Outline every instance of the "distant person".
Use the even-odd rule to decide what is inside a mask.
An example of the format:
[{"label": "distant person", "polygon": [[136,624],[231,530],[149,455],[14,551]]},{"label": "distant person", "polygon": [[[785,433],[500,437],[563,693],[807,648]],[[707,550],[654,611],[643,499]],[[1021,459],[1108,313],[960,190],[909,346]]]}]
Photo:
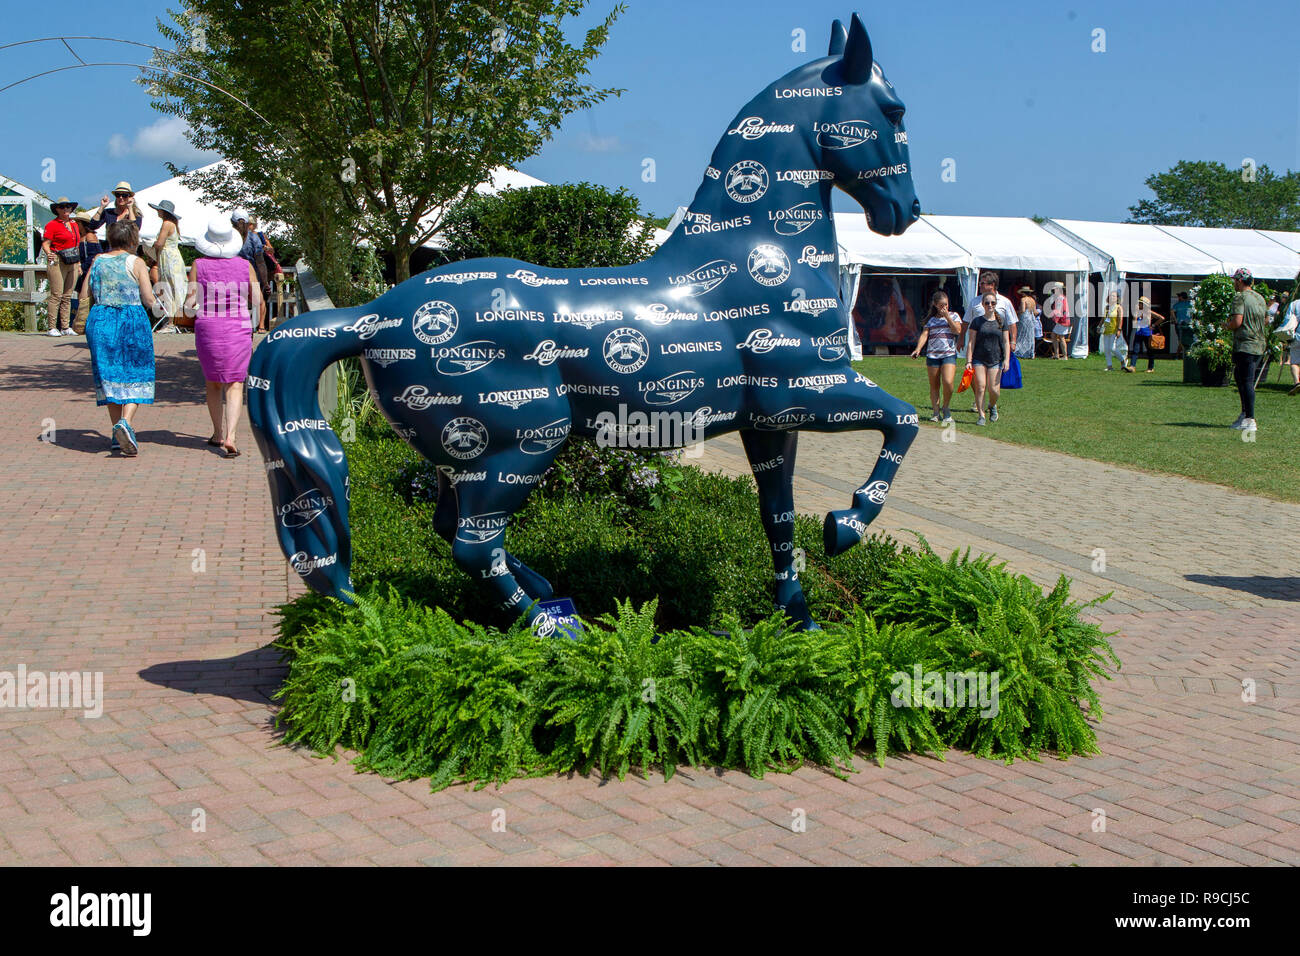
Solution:
[{"label": "distant person", "polygon": [[209,222],[206,233],[194,243],[199,256],[191,268],[187,309],[196,313],[195,330],[196,348],[206,385],[206,400],[213,426],[213,434],[206,443],[223,449],[226,459],[240,456],[235,438],[252,349],[251,318],[260,303],[261,293],[253,264],[241,256],[244,239],[237,235],[232,223],[217,216]]},{"label": "distant person", "polygon": [[1255,393],[1255,376],[1264,351],[1269,328],[1265,301],[1253,288],[1253,276],[1249,269],[1239,268],[1233,276],[1236,293],[1231,306],[1227,328],[1233,332],[1233,356],[1234,376],[1241,402],[1241,416],[1229,427],[1243,431],[1254,431],[1258,428],[1254,417]]},{"label": "distant person", "polygon": [[[143,224],[143,214],[134,201],[134,191],[128,182],[122,180],[114,188],[111,201],[107,195],[102,197],[99,206],[99,213],[91,220],[91,228],[96,231],[121,219],[133,221],[138,230]],[[108,208],[112,201],[114,207]]]},{"label": "distant person", "polygon": [[[1002,372],[1008,368],[1011,354],[1011,327],[1007,326],[999,313],[996,292],[984,294],[981,302],[982,314],[974,319],[967,334],[966,363],[972,367],[976,410],[979,415],[976,425],[983,426],[989,421],[997,422],[999,415],[997,405],[1000,395],[1000,381]],[[985,413],[985,395],[989,398],[987,419]]]},{"label": "distant person", "polygon": [[1037,316],[1038,310],[1037,301],[1030,286],[1023,286],[1018,290],[1019,300],[1019,316],[1017,327],[1015,354],[1020,358],[1033,359],[1037,339],[1041,337],[1041,327]]},{"label": "distant person", "polygon": [[[1290,342],[1287,357],[1294,387],[1286,393],[1291,397],[1300,394],[1300,297],[1288,302],[1278,331],[1283,338],[1289,338]],[[1300,289],[1300,274],[1296,280],[1296,286]]]},{"label": "distant person", "polygon": [[1194,344],[1194,333],[1192,327],[1192,306],[1189,295],[1186,291],[1182,291],[1177,294],[1176,300],[1172,308],[1177,333],[1180,347],[1180,355],[1184,357]]},{"label": "distant person", "polygon": [[1100,346],[1106,361],[1104,371],[1112,371],[1112,358],[1118,355],[1123,371],[1134,372],[1133,368],[1128,361],[1128,350],[1124,335],[1124,315],[1118,292],[1113,290],[1108,294],[1103,321],[1100,327]]},{"label": "distant person", "polygon": [[152,311],[156,305],[145,262],[131,252],[139,246],[138,228],[129,220],[121,220],[107,226],[108,250],[95,257],[89,285],[95,300],[86,326],[97,405],[107,405],[112,426],[110,449],[132,457],[138,453],[138,442],[131,422],[139,404],[153,404],[155,388],[155,362],[151,324],[145,306]]},{"label": "distant person", "polygon": [[96,234],[91,228],[92,214],[88,211],[79,211],[72,218],[78,225],[80,236],[78,247],[81,276],[78,284],[72,328],[75,334],[84,334],[86,324],[93,299],[89,286],[89,278],[94,259],[104,250]]},{"label": "distant person", "polygon": [[[253,266],[259,288],[265,287],[266,283],[264,252],[265,252],[264,242],[256,230],[252,228],[253,221],[246,210],[238,208],[231,215],[231,223],[239,233],[243,241],[239,255]],[[266,331],[265,299],[263,297],[263,311],[257,315],[256,331]]]},{"label": "distant person", "polygon": [[1132,322],[1130,343],[1130,361],[1134,363],[1140,353],[1146,354],[1148,364],[1146,372],[1153,372],[1155,361],[1150,343],[1152,334],[1166,319],[1151,310],[1150,298],[1141,295],[1138,301],[1137,311]]},{"label": "distant person", "polygon": [[956,337],[963,330],[959,315],[949,310],[949,301],[945,292],[938,290],[932,296],[928,314],[912,357],[917,358],[924,346],[926,350],[926,361],[932,411],[929,421],[951,423],[950,405],[954,384],[957,355]]},{"label": "distant person", "polygon": [[179,332],[173,320],[180,316],[186,299],[188,282],[186,269],[179,245],[179,227],[180,219],[171,200],[165,199],[158,203],[147,204],[157,212],[161,221],[158,233],[153,245],[158,271],[157,279],[166,316],[158,331],[163,332]]},{"label": "distant person", "polygon": [[[958,340],[958,350],[964,353],[967,349],[967,340],[968,332],[974,320],[984,315],[982,300],[985,295],[992,294],[996,300],[996,310],[1003,326],[1009,329],[1019,322],[1014,304],[1008,298],[997,291],[999,276],[996,272],[987,271],[980,274],[978,285],[980,295],[967,309],[962,324],[962,332]],[[972,412],[979,413],[979,403],[974,403],[971,408]]]},{"label": "distant person", "polygon": [[1058,281],[1049,283],[1045,290],[1049,297],[1043,308],[1044,326],[1051,326],[1051,339],[1054,359],[1069,360],[1069,337],[1072,326],[1064,284]]},{"label": "distant person", "polygon": [[41,248],[45,255],[48,287],[47,309],[48,319],[48,335],[54,337],[76,334],[71,326],[71,305],[80,272],[79,226],[70,219],[77,203],[65,197],[60,197],[49,206],[55,217],[44,228]]}]

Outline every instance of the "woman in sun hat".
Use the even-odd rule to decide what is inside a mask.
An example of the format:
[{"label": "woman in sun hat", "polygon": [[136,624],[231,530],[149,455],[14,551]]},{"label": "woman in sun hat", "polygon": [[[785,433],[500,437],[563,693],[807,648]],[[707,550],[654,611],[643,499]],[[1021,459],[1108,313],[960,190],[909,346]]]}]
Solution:
[{"label": "woman in sun hat", "polygon": [[171,200],[164,199],[158,203],[149,203],[150,208],[158,212],[161,222],[158,235],[153,244],[158,265],[161,297],[167,318],[159,331],[170,332],[176,330],[173,320],[180,315],[186,298],[188,282],[185,266],[179,247],[179,217]]},{"label": "woman in sun hat", "polygon": [[134,457],[139,449],[131,421],[139,404],[153,404],[155,388],[155,360],[150,322],[145,306],[152,311],[156,305],[144,261],[132,253],[139,245],[138,229],[131,221],[125,219],[108,225],[107,232],[109,249],[95,257],[88,285],[95,299],[86,327],[86,336],[90,350],[97,405],[108,405],[112,431],[111,449]]},{"label": "woman in sun hat", "polygon": [[[97,231],[102,227],[120,220],[126,221],[132,220],[138,230],[143,224],[143,214],[134,201],[134,192],[129,182],[121,181],[113,188],[113,201],[107,195],[101,198],[98,215],[91,222],[91,229]],[[112,201],[114,208],[107,208]]]},{"label": "woman in sun hat", "polygon": [[196,347],[206,384],[206,399],[214,429],[208,444],[222,449],[228,459],[240,454],[235,442],[235,432],[241,410],[243,387],[251,357],[252,343],[252,316],[260,309],[261,291],[252,263],[239,256],[245,241],[227,218],[218,216],[211,219],[203,236],[196,240],[195,247],[200,256],[190,269],[187,310],[196,313],[195,326]]},{"label": "woman in sun hat", "polygon": [[74,334],[84,334],[85,328],[93,298],[89,288],[89,276],[94,259],[104,250],[95,232],[91,230],[92,213],[84,210],[74,214],[72,218],[78,225],[80,236],[78,247],[81,274],[75,295],[73,312],[72,327]]},{"label": "woman in sun hat", "polygon": [[1140,350],[1146,354],[1148,365],[1146,372],[1153,372],[1155,361],[1150,345],[1152,332],[1166,319],[1152,311],[1149,297],[1141,296],[1138,300],[1138,306],[1131,325],[1129,349],[1130,355],[1130,363],[1135,363]]},{"label": "woman in sun hat", "polygon": [[1026,285],[1018,289],[1020,320],[1017,326],[1017,335],[1014,351],[1018,358],[1029,359],[1033,358],[1037,338],[1041,338],[1041,328],[1037,315],[1037,301],[1030,286]]},{"label": "woman in sun hat", "polygon": [[47,302],[48,336],[75,335],[71,327],[71,305],[80,271],[80,255],[77,247],[80,239],[79,227],[70,219],[77,203],[62,196],[49,205],[56,218],[45,225],[42,246],[47,262],[48,296]]},{"label": "woman in sun hat", "polygon": [[1047,284],[1044,291],[1050,297],[1043,310],[1044,318],[1052,323],[1051,336],[1054,359],[1069,360],[1069,344],[1068,337],[1071,331],[1071,323],[1064,285],[1061,281],[1052,281]]}]

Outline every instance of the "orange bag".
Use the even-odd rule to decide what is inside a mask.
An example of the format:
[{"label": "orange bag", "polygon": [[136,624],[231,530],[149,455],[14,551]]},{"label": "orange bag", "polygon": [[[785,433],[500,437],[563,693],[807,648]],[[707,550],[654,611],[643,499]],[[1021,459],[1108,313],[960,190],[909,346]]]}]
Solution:
[{"label": "orange bag", "polygon": [[973,379],[973,366],[967,365],[962,376],[957,392],[960,393],[965,391],[971,386]]}]

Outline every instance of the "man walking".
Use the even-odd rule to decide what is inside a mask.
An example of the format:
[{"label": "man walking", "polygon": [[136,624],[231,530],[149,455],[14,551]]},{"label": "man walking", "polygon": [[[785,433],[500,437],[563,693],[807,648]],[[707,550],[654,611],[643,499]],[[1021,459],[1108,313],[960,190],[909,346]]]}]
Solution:
[{"label": "man walking", "polygon": [[1253,275],[1247,268],[1239,268],[1233,276],[1236,293],[1230,311],[1227,328],[1233,332],[1233,357],[1234,375],[1241,402],[1241,415],[1230,427],[1244,432],[1256,431],[1257,425],[1254,416],[1255,390],[1255,374],[1264,352],[1268,328],[1266,304],[1261,296],[1253,290]]}]

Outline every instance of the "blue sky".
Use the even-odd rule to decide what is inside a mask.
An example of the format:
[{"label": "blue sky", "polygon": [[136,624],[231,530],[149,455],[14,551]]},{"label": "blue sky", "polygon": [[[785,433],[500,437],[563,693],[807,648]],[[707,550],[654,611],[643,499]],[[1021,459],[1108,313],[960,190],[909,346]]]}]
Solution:
[{"label": "blue sky", "polygon": [[[1043,3],[945,1],[860,5],[879,62],[908,106],[909,142],[917,191],[926,212],[965,215],[1039,215],[1122,221],[1130,204],[1145,196],[1144,178],[1183,159],[1218,160],[1236,168],[1246,156],[1279,171],[1300,168],[1300,10],[1294,0],[1225,4],[1208,0]],[[623,96],[569,118],[550,144],[519,168],[548,182],[584,180],[634,192],[647,210],[664,216],[690,201],[714,144],[739,106],[775,77],[825,52],[831,19],[852,13],[851,5],[814,0],[630,0],[592,74],[593,84],[627,89]],[[87,203],[125,178],[139,189],[167,177],[164,160],[193,165],[207,161],[187,147],[177,120],[155,114],[129,68],[108,67],[62,72],[0,93],[0,174]],[[155,22],[168,5],[147,0],[125,4],[64,0],[55,7],[6,3],[0,43],[49,35],[91,34],[157,42]],[[77,62],[61,43],[0,49],[0,87],[39,71]],[[144,61],[141,48],[83,41],[72,44],[84,60]],[[600,19],[611,3],[591,5],[581,25]],[[806,31],[807,53],[792,51],[792,31]],[[944,159],[955,159],[956,182],[940,180]],[[643,159],[655,159],[656,181],[642,181]],[[1105,52],[1093,52],[1095,30],[1104,30]],[[52,158],[55,182],[41,181]]]}]

